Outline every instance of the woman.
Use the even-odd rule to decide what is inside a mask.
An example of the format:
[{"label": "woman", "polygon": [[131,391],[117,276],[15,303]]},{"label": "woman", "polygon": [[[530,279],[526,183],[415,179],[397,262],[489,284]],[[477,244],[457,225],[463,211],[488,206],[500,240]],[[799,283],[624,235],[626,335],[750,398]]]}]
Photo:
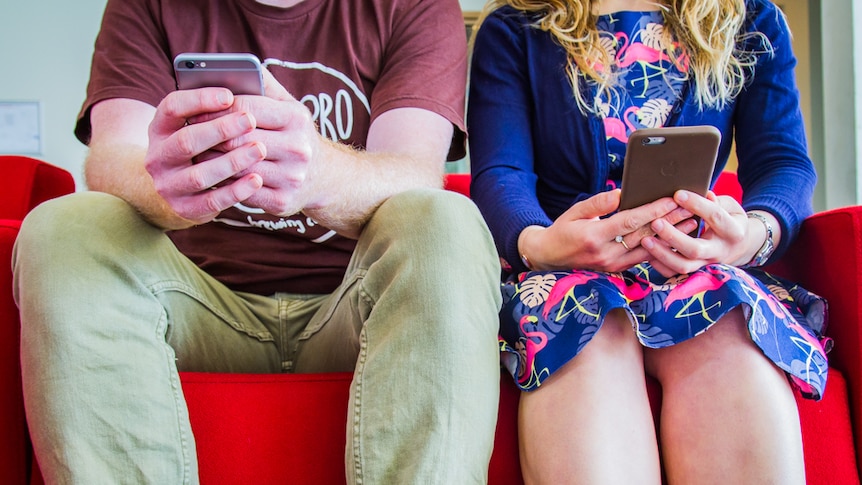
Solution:
[{"label": "woman", "polygon": [[[811,211],[810,201],[816,178],[807,150],[793,71],[795,63],[785,18],[769,0],[492,0],[474,42],[468,115],[474,197],[493,231],[501,257],[513,274],[505,284],[501,324],[503,359],[522,390],[520,421],[522,467],[527,483],[661,483],[659,451],[669,483],[805,483],[801,437],[792,387],[817,400],[823,393],[827,368],[823,335],[825,302],[805,290],[755,269],[784,252]],[[735,136],[744,203],[710,193],[705,198],[685,191],[634,209],[617,212],[626,141],[635,128],[711,124],[723,133],[715,176],[724,168]],[[657,438],[643,375],[657,378],[664,392]],[[698,238],[687,235],[697,227],[694,215],[705,221]]]}]

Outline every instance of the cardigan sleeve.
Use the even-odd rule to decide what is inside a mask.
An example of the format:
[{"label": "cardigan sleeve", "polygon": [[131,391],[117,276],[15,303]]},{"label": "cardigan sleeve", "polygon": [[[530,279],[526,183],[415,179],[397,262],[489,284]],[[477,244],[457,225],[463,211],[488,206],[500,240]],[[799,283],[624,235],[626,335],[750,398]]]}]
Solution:
[{"label": "cardigan sleeve", "polygon": [[500,255],[516,270],[527,270],[520,261],[517,245],[518,236],[525,227],[532,225],[550,226],[552,222],[540,205],[536,193],[536,181],[531,123],[532,101],[529,86],[530,80],[525,37],[531,28],[522,14],[504,8],[495,11],[482,24],[476,37],[472,56],[467,121],[470,138],[470,161],[472,176],[471,195],[485,218],[493,235]]},{"label": "cardigan sleeve", "polygon": [[771,52],[763,52],[762,42],[755,37],[749,37],[745,48],[760,53],[753,72],[754,76],[738,98],[734,115],[735,135],[739,163],[738,174],[743,190],[743,205],[747,210],[758,209],[772,213],[781,224],[782,238],[773,258],[783,253],[795,238],[804,219],[813,212],[811,202],[817,175],[807,152],[807,143],[794,72],[796,60],[792,50],[790,32],[783,15],[772,2],[756,0],[747,2],[752,15],[751,29],[760,32],[768,38],[771,45]]}]

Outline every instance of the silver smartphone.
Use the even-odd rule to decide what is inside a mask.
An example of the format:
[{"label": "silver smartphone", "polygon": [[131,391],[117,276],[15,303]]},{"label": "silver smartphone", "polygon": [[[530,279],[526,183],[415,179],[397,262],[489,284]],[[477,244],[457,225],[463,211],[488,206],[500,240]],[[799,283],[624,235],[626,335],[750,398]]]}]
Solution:
[{"label": "silver smartphone", "polygon": [[261,63],[255,55],[246,53],[181,53],[175,57],[173,64],[178,89],[193,89],[205,87],[225,87],[238,95],[247,94],[264,95],[264,88]]}]

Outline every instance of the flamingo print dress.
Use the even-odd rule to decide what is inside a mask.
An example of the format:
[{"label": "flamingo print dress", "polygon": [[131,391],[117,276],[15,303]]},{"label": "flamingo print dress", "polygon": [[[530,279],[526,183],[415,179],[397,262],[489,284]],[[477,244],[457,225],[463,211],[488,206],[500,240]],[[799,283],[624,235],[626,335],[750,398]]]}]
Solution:
[{"label": "flamingo print dress", "polygon": [[[674,345],[695,337],[708,329],[734,308],[741,307],[748,321],[748,329],[754,343],[782,370],[806,398],[821,399],[828,369],[826,353],[832,342],[823,337],[826,318],[826,301],[802,288],[756,269],[745,270],[725,264],[710,264],[693,273],[666,278],[645,263],[615,274],[586,271],[533,271],[514,275],[503,284],[500,342],[503,362],[523,391],[535,390],[552,374],[579,353],[593,338],[610,310],[623,309],[630,315],[637,337],[644,346],[658,348]],[[605,99],[599,99],[608,147],[610,172],[608,188],[616,187],[620,179],[628,134],[638,128],[663,126],[686,80],[687,57],[673,45],[662,45],[663,20],[660,12],[620,12],[600,17],[598,24],[608,48],[614,53],[620,82],[626,86]]]}]

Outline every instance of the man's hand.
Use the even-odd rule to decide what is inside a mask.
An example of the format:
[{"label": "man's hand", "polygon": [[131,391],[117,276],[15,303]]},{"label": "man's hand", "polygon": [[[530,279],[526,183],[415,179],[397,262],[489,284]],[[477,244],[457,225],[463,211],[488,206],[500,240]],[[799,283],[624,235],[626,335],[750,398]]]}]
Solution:
[{"label": "man's hand", "polygon": [[453,125],[441,115],[420,108],[396,108],[380,114],[369,127],[366,151],[329,141],[319,134],[308,108],[293,97],[265,70],[266,96],[235,96],[221,87],[169,93],[157,108],[132,99],[111,99],[95,104],[91,115],[93,134],[86,166],[86,179],[90,189],[111,193],[131,203],[150,223],[166,229],[179,229],[210,221],[222,210],[240,202],[275,215],[290,215],[301,211],[327,227],[349,237],[357,237],[374,210],[391,195],[417,187],[441,187],[444,162],[453,133]]},{"label": "man's hand", "polygon": [[320,143],[308,110],[288,93],[269,73],[264,72],[266,96],[233,96],[227,89],[211,88],[172,92],[160,103],[149,129],[149,147],[145,161],[147,170],[153,178],[156,190],[180,217],[195,223],[208,222],[223,210],[239,202],[262,209],[273,215],[289,215],[300,211],[306,201],[300,191],[308,172],[308,166]]},{"label": "man's hand", "polygon": [[[162,100],[149,127],[149,144],[145,159],[146,169],[152,177],[156,191],[180,217],[195,224],[208,222],[223,210],[251,196],[263,186],[260,176],[252,173],[242,176],[238,175],[266,156],[266,147],[258,142],[245,143],[229,151],[215,155],[212,148],[251,133],[256,127],[255,118],[247,112],[239,111],[229,112],[236,98],[225,88],[204,88],[203,89],[172,92]],[[187,124],[189,119],[212,113],[224,113],[208,120]],[[198,164],[195,159],[201,156]]]}]

